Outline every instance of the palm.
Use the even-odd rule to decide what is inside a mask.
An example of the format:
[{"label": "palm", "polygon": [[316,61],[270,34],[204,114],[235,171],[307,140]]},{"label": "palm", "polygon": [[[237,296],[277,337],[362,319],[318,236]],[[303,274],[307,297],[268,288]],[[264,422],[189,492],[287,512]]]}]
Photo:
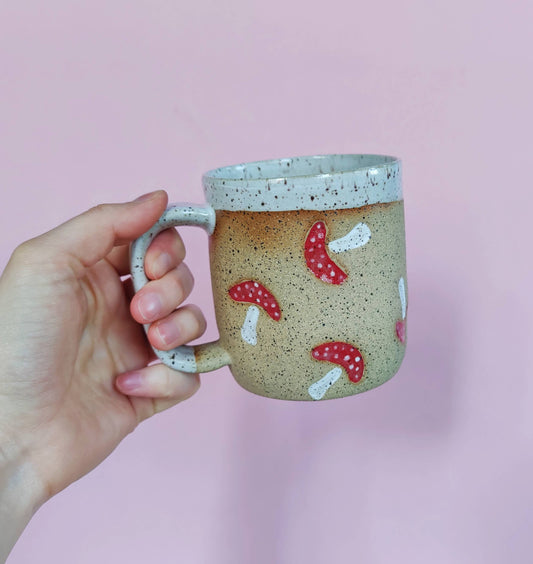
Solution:
[{"label": "palm", "polygon": [[0,278],[0,519],[9,513],[9,528],[3,527],[0,537],[0,561],[7,554],[26,522],[39,505],[100,463],[140,421],[194,395],[199,386],[198,376],[177,372],[161,364],[147,366],[153,355],[140,323],[153,323],[149,339],[154,346],[168,350],[201,336],[206,323],[199,309],[192,306],[178,307],[192,290],[193,278],[183,261],[185,251],[182,240],[174,229],[156,236],[146,255],[145,264],[150,281],[130,300],[120,275],[129,272],[128,245],[152,226],[161,215],[168,201],[166,193],[158,191],[128,203],[99,206],[23,244],[16,250]]},{"label": "palm", "polygon": [[[26,458],[50,496],[82,476],[103,460],[140,421],[189,397],[199,388],[199,377],[173,371],[161,365],[146,367],[154,356],[140,324],[145,318],[139,308],[143,293],[160,297],[163,308],[151,321],[167,327],[179,325],[181,331],[172,348],[200,336],[206,323],[198,309],[184,307],[176,310],[192,288],[192,277],[183,262],[184,245],[175,230],[160,233],[147,252],[146,264],[152,280],[130,301],[120,275],[129,271],[128,248],[130,242],[152,226],[164,210],[167,200],[165,192],[157,192],[142,201],[98,207],[19,247],[0,278],[0,450],[0,457]],[[152,334],[149,340],[160,348],[170,345]],[[161,266],[157,259],[164,254],[171,258]]]},{"label": "palm", "polygon": [[[131,318],[123,285],[115,269],[105,259],[88,269],[81,278],[67,269],[58,280],[57,269],[41,264],[39,280],[31,279],[28,284],[19,283],[17,291],[26,296],[27,311],[13,313],[12,319],[19,321],[9,326],[10,333],[32,334],[23,351],[12,351],[17,369],[8,385],[16,387],[20,400],[24,403],[26,418],[18,418],[16,431],[20,434],[30,433],[34,443],[32,447],[39,465],[55,464],[56,457],[69,456],[71,463],[66,476],[55,475],[56,482],[48,485],[53,494],[96,465],[111,452],[125,435],[133,430],[138,422],[138,402],[151,403],[149,399],[127,397],[114,389],[114,377],[122,372],[145,365],[149,359],[149,349],[140,326]],[[32,308],[32,302],[49,304],[46,308]],[[47,446],[41,453],[39,445]],[[43,467],[43,475],[50,475]]]}]

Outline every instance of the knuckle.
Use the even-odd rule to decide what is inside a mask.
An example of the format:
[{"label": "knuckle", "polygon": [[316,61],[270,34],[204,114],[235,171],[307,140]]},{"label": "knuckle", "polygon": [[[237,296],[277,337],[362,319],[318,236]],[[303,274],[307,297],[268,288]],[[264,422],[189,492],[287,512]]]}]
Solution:
[{"label": "knuckle", "polygon": [[194,277],[190,269],[185,263],[181,263],[178,268],[178,274],[182,284],[184,287],[190,290],[194,287]]},{"label": "knuckle", "polygon": [[21,243],[13,250],[10,259],[10,263],[18,270],[21,275],[31,275],[38,272],[41,279],[53,282],[58,282],[77,273],[76,264],[67,253],[58,252],[53,245],[48,244],[44,236],[39,236]]},{"label": "knuckle", "polygon": [[107,210],[108,206],[109,205],[100,203],[90,208],[87,213],[89,214],[96,215],[103,215]]},{"label": "knuckle", "polygon": [[23,260],[33,254],[33,250],[35,245],[34,240],[29,240],[23,242],[16,247],[13,252],[12,255],[15,260]]},{"label": "knuckle", "polygon": [[152,243],[149,249],[157,249],[160,251],[165,251],[170,253],[177,264],[185,258],[186,252],[184,244],[180,236],[175,228],[169,228],[159,233]]},{"label": "knuckle", "polygon": [[188,385],[188,390],[185,395],[183,399],[187,399],[191,397],[200,389],[201,385],[200,378],[198,374],[187,374],[189,380]]},{"label": "knuckle", "polygon": [[187,306],[187,311],[189,315],[191,328],[194,329],[194,334],[199,335],[203,334],[206,329],[206,321],[204,316],[202,312],[198,306],[192,304]]},{"label": "knuckle", "polygon": [[186,248],[183,241],[177,232],[176,233],[177,237],[174,248],[175,247],[174,251],[178,260],[181,262],[185,259],[187,253]]},{"label": "knuckle", "polygon": [[159,237],[162,245],[168,248],[177,258],[182,259],[185,257],[186,251],[184,243],[178,231],[174,226],[165,230],[160,233]]},{"label": "knuckle", "polygon": [[185,299],[191,291],[194,285],[194,281],[192,277],[192,274],[187,266],[183,262],[174,270],[174,282],[178,292],[178,296],[180,300]]},{"label": "knuckle", "polygon": [[34,267],[39,264],[46,262],[47,258],[46,250],[40,242],[38,238],[34,238],[29,240],[28,240],[21,243],[15,248],[11,256],[11,260],[16,264],[22,267],[28,266],[29,267]]},{"label": "knuckle", "polygon": [[176,300],[180,303],[185,297],[186,292],[185,291],[182,278],[178,269],[176,269],[173,278],[172,276],[173,292]]}]

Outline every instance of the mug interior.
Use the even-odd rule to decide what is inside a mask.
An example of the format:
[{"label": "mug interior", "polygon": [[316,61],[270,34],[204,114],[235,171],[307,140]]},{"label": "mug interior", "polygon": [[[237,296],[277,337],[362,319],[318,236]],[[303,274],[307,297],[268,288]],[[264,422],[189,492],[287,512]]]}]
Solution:
[{"label": "mug interior", "polygon": [[282,178],[290,178],[342,173],[371,168],[375,169],[399,160],[395,157],[382,155],[362,154],[340,154],[338,155],[324,155],[288,158],[259,161],[218,168],[205,173],[206,178],[240,181],[245,180],[262,180]]}]

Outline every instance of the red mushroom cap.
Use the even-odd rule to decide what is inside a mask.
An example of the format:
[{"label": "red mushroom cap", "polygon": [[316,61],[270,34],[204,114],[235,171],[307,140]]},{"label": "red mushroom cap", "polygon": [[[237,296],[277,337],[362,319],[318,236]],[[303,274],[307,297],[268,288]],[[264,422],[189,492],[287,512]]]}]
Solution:
[{"label": "red mushroom cap", "polygon": [[405,343],[406,331],[406,325],[405,320],[401,320],[396,323],[396,334],[399,340],[403,343]]},{"label": "red mushroom cap", "polygon": [[250,303],[263,308],[270,317],[275,321],[279,321],[281,317],[280,307],[277,301],[274,297],[264,286],[257,282],[252,280],[246,280],[235,285],[229,290],[229,294],[232,299],[238,302],[243,302]]},{"label": "red mushroom cap", "polygon": [[326,342],[312,349],[312,355],[316,360],[327,361],[340,366],[346,370],[348,377],[352,382],[356,383],[360,381],[363,375],[364,369],[364,361],[362,355],[358,349],[348,343],[340,342]]},{"label": "red mushroom cap", "polygon": [[324,282],[337,285],[342,283],[347,278],[347,274],[329,257],[327,250],[325,241],[326,237],[326,228],[324,222],[320,221],[314,224],[311,228],[305,242],[305,249],[304,253],[307,266],[316,277]]}]

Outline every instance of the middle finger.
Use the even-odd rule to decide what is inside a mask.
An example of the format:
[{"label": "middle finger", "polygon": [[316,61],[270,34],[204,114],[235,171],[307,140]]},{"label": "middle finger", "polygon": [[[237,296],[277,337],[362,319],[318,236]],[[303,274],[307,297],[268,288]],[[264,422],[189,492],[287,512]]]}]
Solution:
[{"label": "middle finger", "polygon": [[179,306],[190,294],[193,288],[194,283],[194,279],[189,269],[185,263],[181,263],[178,267],[172,270],[159,279],[148,282],[132,299],[130,307],[132,315],[137,322],[142,323],[150,323],[167,316]]}]

